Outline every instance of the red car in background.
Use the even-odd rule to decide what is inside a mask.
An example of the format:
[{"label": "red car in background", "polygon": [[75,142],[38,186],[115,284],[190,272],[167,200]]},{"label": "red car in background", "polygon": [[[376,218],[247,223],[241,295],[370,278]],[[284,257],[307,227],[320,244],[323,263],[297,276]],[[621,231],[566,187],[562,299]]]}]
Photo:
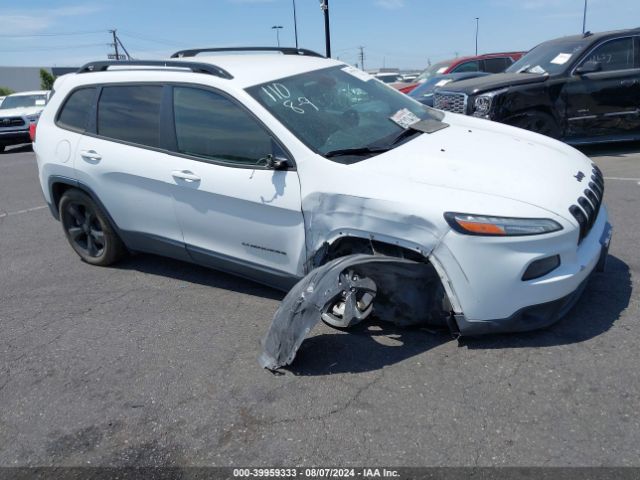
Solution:
[{"label": "red car in background", "polygon": [[502,72],[513,63],[521,58],[526,52],[501,52],[472,56],[460,57],[436,63],[431,65],[418,76],[415,82],[401,88],[399,90],[404,93],[409,93],[417,86],[433,77],[433,76],[452,73],[475,72],[479,72],[498,73]]}]

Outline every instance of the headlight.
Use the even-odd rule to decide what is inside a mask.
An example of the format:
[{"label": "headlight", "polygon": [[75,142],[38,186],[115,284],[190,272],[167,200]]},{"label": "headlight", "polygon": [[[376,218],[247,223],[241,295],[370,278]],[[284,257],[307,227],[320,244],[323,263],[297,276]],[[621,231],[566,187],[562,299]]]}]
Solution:
[{"label": "headlight", "polygon": [[457,232],[470,235],[497,236],[519,236],[543,234],[561,230],[562,226],[554,220],[541,218],[514,218],[490,216],[463,213],[447,212],[444,216],[449,225]]},{"label": "headlight", "polygon": [[507,89],[500,89],[482,94],[477,96],[474,101],[474,107],[473,116],[482,117],[488,118],[490,114],[493,103],[494,97],[507,91]]},{"label": "headlight", "polygon": [[39,119],[40,113],[37,114],[29,115],[26,117],[29,121],[30,122],[35,122]]}]

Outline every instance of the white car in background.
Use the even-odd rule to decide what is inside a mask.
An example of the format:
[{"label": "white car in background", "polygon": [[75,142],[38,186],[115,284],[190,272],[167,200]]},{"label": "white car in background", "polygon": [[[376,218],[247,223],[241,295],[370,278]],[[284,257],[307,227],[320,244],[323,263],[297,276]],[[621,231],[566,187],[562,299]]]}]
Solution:
[{"label": "white car in background", "polygon": [[[319,268],[339,258],[361,253],[367,258],[395,258],[433,273],[430,283],[408,283],[433,310],[408,312],[441,321],[462,335],[535,329],[548,325],[565,314],[578,297],[590,275],[605,260],[612,230],[602,201],[604,184],[600,170],[582,153],[553,139],[509,126],[432,109],[388,87],[361,70],[306,50],[279,49],[272,55],[216,49],[182,51],[165,61],[95,62],[55,82],[55,93],[39,119],[35,144],[41,188],[54,216],[59,218],[68,241],[81,258],[92,265],[110,265],[130,250],[155,253],[227,271],[285,290],[300,281],[309,283]],[[347,326],[371,313],[373,290],[360,291],[357,275],[344,273],[352,288],[329,300],[322,318],[334,325]],[[396,285],[377,285],[378,294],[394,297]]]},{"label": "white car in background", "polygon": [[0,152],[4,151],[6,146],[28,143],[31,141],[29,131],[31,124],[35,124],[46,104],[50,91],[32,91],[17,93],[6,96],[0,104]]}]

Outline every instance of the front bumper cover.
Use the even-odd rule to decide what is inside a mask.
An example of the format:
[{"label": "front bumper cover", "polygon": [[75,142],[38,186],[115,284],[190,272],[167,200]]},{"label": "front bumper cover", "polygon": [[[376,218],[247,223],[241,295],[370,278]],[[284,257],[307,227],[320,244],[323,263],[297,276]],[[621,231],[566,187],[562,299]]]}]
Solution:
[{"label": "front bumper cover", "polygon": [[574,291],[556,300],[522,308],[509,317],[501,319],[480,321],[468,321],[463,314],[453,315],[461,336],[474,336],[495,333],[510,333],[530,331],[545,328],[555,323],[565,316],[577,302],[584,290],[593,272],[603,271],[605,266],[612,234],[612,226],[607,222],[600,238],[601,249],[598,261],[593,269]]}]

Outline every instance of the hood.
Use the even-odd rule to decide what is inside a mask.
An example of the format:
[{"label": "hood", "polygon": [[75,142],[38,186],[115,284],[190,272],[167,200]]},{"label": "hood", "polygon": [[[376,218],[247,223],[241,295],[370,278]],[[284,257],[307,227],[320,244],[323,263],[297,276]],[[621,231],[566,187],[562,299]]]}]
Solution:
[{"label": "hood", "polygon": [[[395,177],[400,181],[478,193],[523,202],[563,217],[573,223],[573,219],[568,209],[580,197],[587,186],[592,173],[592,162],[580,152],[558,141],[534,133],[493,122],[454,114],[447,114],[444,120],[451,126],[432,134],[423,134],[392,150],[352,165],[364,173],[379,174],[389,180]],[[474,212],[474,205],[469,205],[469,212],[500,215],[500,212]],[[586,177],[580,182],[575,178],[580,170]]]},{"label": "hood", "polygon": [[37,114],[42,112],[44,108],[43,106],[35,106],[31,107],[22,107],[10,109],[0,109],[0,118],[5,117],[18,117],[32,115]]},{"label": "hood", "polygon": [[455,82],[455,84],[447,85],[442,89],[448,91],[465,93],[470,95],[475,93],[493,90],[512,86],[528,84],[539,83],[546,81],[549,77],[544,74],[522,73],[499,73],[496,74]]}]

